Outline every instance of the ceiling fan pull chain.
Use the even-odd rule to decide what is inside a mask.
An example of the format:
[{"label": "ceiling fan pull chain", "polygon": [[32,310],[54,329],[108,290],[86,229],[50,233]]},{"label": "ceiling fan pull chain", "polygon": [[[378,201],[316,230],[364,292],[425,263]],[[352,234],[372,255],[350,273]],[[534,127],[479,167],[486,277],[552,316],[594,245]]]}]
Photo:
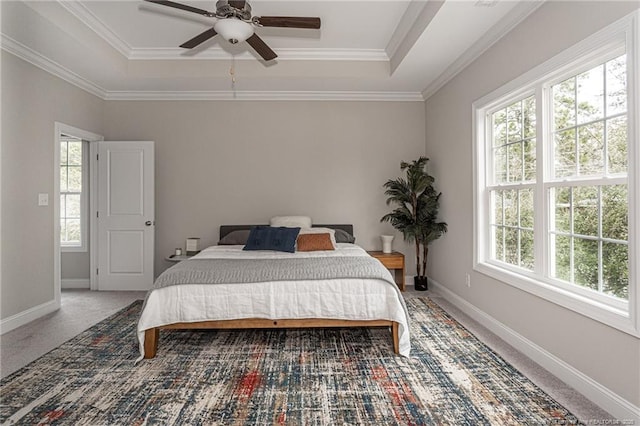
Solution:
[{"label": "ceiling fan pull chain", "polygon": [[231,83],[231,85],[233,90],[235,90],[236,77],[235,76],[235,57],[233,54],[232,59],[232,64],[229,71],[231,78],[232,85]]}]

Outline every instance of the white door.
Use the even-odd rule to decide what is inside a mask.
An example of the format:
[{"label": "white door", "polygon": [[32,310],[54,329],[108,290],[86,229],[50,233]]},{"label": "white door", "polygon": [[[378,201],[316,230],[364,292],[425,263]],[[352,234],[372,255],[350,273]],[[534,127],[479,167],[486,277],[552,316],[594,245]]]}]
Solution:
[{"label": "white door", "polygon": [[119,142],[105,142],[98,142],[98,211],[97,215],[98,253],[97,286],[98,290],[146,290],[151,288],[154,276],[153,269],[154,247],[154,143],[149,141]]}]

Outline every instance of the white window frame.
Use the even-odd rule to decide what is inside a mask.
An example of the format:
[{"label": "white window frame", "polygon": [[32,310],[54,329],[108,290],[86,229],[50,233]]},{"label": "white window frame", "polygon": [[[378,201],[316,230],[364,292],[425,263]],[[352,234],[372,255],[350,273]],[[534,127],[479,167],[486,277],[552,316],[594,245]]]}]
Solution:
[{"label": "white window frame", "polygon": [[[89,165],[89,149],[88,142],[74,136],[72,136],[68,139],[79,139],[82,145],[82,188],[80,193],[81,197],[80,206],[80,229],[81,235],[80,244],[71,244],[65,243],[60,240],[60,246],[61,252],[88,252],[88,228],[87,223],[89,218],[88,215],[88,207],[89,175],[88,171]],[[61,138],[58,148],[60,148],[61,143],[67,140],[67,138]],[[65,193],[60,190],[60,194]],[[61,164],[57,166],[60,168]]]},{"label": "white window frame", "polygon": [[[640,337],[640,286],[639,282],[640,206],[640,83],[638,76],[640,72],[640,11],[636,11],[614,23],[482,98],[472,104],[474,156],[474,270],[632,335]],[[553,84],[605,60],[615,58],[620,46],[626,47],[627,65],[628,172],[626,180],[628,184],[629,213],[629,297],[628,302],[601,294],[595,296],[593,291],[546,277],[550,260],[544,256],[547,243],[549,218],[546,213],[536,215],[534,226],[535,243],[534,250],[536,263],[533,272],[515,266],[491,260],[491,236],[490,232],[491,210],[489,188],[489,173],[493,173],[490,151],[491,147],[487,140],[491,130],[486,127],[486,119],[493,112],[514,101],[536,93],[536,141],[537,159],[544,158],[545,151],[549,145],[547,141],[551,134],[551,110],[546,93]],[[552,171],[552,161],[543,165],[537,163],[534,205],[543,207],[542,212],[548,212],[550,207],[547,195]],[[601,179],[602,183],[615,184],[617,179]]]}]

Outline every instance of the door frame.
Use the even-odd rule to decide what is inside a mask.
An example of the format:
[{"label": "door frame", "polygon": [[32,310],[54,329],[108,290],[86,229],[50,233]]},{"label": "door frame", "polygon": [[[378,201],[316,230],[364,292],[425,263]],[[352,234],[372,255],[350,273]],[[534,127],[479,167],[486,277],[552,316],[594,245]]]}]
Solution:
[{"label": "door frame", "polygon": [[90,287],[93,291],[97,285],[96,266],[97,247],[95,239],[97,236],[96,221],[91,219],[95,214],[97,207],[97,184],[97,161],[94,153],[97,149],[96,142],[104,140],[104,136],[59,122],[54,122],[54,169],[53,210],[54,232],[54,296],[56,304],[60,307],[61,299],[61,258],[60,235],[60,146],[62,135],[66,134],[89,142],[89,212],[89,223],[87,228],[89,232],[90,270]]}]

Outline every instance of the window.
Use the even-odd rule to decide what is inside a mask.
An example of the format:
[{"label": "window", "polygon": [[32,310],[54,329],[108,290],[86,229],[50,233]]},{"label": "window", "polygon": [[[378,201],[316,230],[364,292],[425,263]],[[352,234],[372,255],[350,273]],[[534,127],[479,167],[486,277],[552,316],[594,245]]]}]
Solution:
[{"label": "window", "polygon": [[639,18],[636,12],[473,104],[476,154],[475,199],[477,210],[475,220],[475,268],[496,278],[635,335],[640,335],[637,266],[633,261],[637,241],[634,237],[638,224],[629,218],[636,217],[638,198],[633,196],[640,185],[637,170],[638,142],[637,114],[632,108],[638,101],[637,71],[633,60],[639,53],[630,34],[631,23]]},{"label": "window", "polygon": [[548,188],[548,195],[552,212],[549,217],[550,274],[553,278],[584,287],[627,302],[629,284],[628,243],[628,209],[627,154],[628,150],[627,123],[626,55],[623,54],[551,86],[549,93],[551,105],[551,139],[553,162]]},{"label": "window", "polygon": [[79,139],[67,137],[60,140],[60,240],[63,251],[86,251],[86,192],[87,182],[85,144]]}]

